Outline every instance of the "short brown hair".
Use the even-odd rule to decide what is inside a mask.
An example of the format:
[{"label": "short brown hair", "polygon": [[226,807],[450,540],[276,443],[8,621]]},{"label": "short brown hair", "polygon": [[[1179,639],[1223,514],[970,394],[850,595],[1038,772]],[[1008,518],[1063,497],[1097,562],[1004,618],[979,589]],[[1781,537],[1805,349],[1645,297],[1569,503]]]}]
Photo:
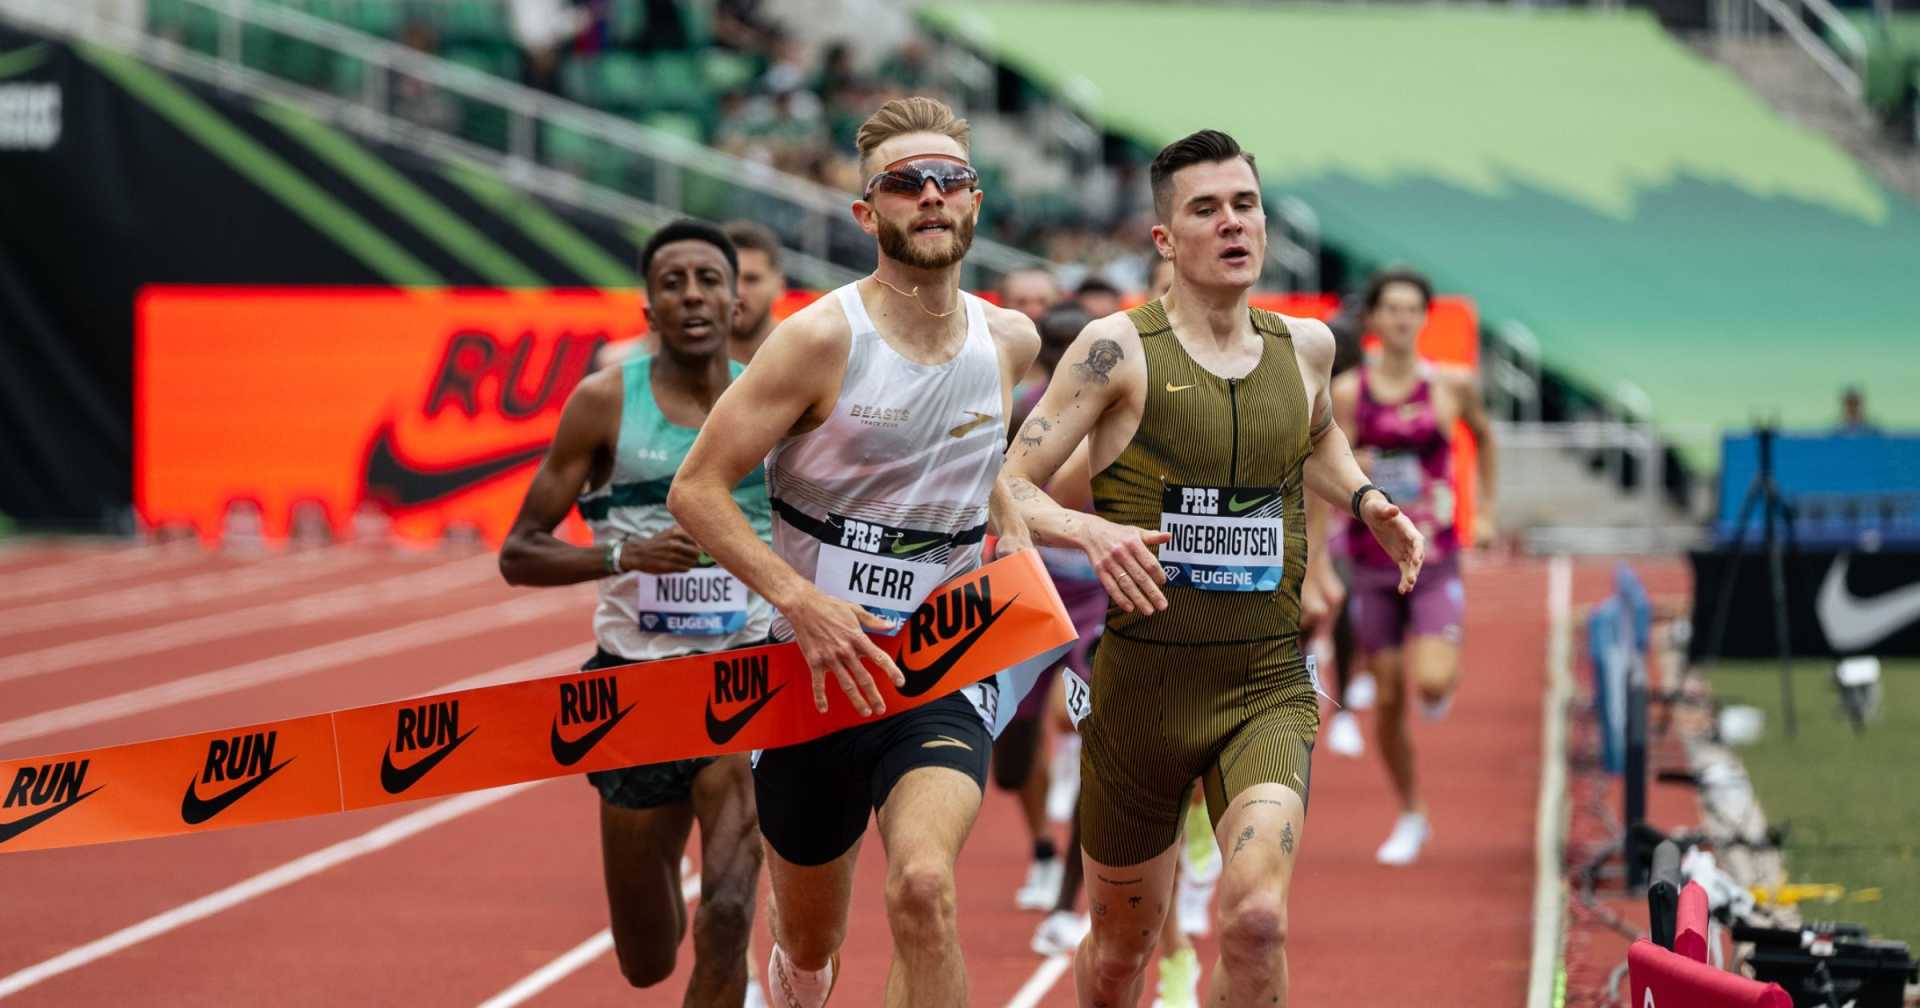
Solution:
[{"label": "short brown hair", "polygon": [[737,250],[744,251],[751,250],[761,252],[773,268],[779,268],[781,247],[778,237],[768,228],[756,222],[745,220],[734,220],[725,223],[721,228]]},{"label": "short brown hair", "polygon": [[1243,158],[1258,180],[1258,172],[1253,155],[1244,151],[1234,138],[1220,130],[1202,129],[1162,148],[1150,166],[1150,182],[1156,214],[1162,220],[1169,219],[1172,176],[1181,169],[1197,164],[1225,161],[1237,157]]},{"label": "short brown hair", "polygon": [[1377,308],[1386,288],[1394,283],[1403,283],[1415,287],[1421,296],[1423,309],[1430,308],[1434,294],[1432,283],[1424,274],[1407,267],[1391,267],[1377,272],[1371,276],[1363,291],[1362,300],[1363,311],[1370,312]]},{"label": "short brown hair", "polygon": [[873,113],[861,126],[855,138],[863,171],[868,170],[868,159],[876,148],[893,137],[921,132],[942,134],[954,139],[964,151],[970,150],[970,127],[966,120],[957,116],[949,106],[937,99],[922,96],[891,99]]}]

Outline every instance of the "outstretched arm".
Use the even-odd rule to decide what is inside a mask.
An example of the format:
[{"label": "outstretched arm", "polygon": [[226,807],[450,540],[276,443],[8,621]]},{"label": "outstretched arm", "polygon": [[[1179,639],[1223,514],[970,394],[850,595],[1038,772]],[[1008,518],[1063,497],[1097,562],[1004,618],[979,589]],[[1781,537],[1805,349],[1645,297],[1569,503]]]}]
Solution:
[{"label": "outstretched arm", "polygon": [[[1369,481],[1355,460],[1348,437],[1335,422],[1329,376],[1333,352],[1333,337],[1325,324],[1314,320],[1291,320],[1290,325],[1302,366],[1314,369],[1320,391],[1312,406],[1310,425],[1311,452],[1303,471],[1307,490],[1344,512],[1351,509],[1353,494]],[[1361,499],[1359,517],[1400,567],[1400,592],[1411,592],[1424,558],[1424,537],[1385,495],[1374,489]]]},{"label": "outstretched arm", "polygon": [[1166,541],[1166,533],[1144,531],[1064,508],[1041,489],[1097,427],[1145,378],[1145,365],[1137,333],[1124,315],[1116,315],[1093,321],[1063,356],[1048,388],[1010,445],[1001,478],[1010,499],[1018,508],[1036,542],[1085,550],[1109,596],[1126,612],[1152,612],[1166,609],[1166,600],[1159,588],[1166,576],[1150,547]]},{"label": "outstretched arm", "polygon": [[867,630],[889,630],[891,625],[855,604],[829,596],[812,585],[759,538],[730,493],[784,436],[800,427],[818,403],[832,403],[839,372],[823,376],[821,362],[846,358],[847,334],[823,311],[808,311],[784,322],[771,333],[750,367],[719,398],[673,482],[667,502],[671,512],[716,561],[775,606],[789,620],[812,672],[814,704],[823,713],[828,709],[824,677],[830,672],[862,716],[885,712],[884,702],[861,659],[886,673],[897,686],[905,682],[892,660],[865,635]]}]

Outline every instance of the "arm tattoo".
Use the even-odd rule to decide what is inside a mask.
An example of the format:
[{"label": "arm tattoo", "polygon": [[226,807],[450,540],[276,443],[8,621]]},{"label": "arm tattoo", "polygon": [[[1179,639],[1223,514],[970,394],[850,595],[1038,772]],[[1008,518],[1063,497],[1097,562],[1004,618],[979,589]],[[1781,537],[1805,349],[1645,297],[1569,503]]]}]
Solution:
[{"label": "arm tattoo", "polygon": [[1099,339],[1092,344],[1085,360],[1073,365],[1075,372],[1087,381],[1106,385],[1110,379],[1110,373],[1124,355],[1122,349],[1116,341],[1109,339]]},{"label": "arm tattoo", "polygon": [[1036,448],[1040,446],[1046,432],[1050,431],[1054,425],[1052,421],[1042,417],[1032,417],[1027,420],[1018,437],[1019,442],[1023,445],[1030,448]]},{"label": "arm tattoo", "polygon": [[1283,852],[1289,855],[1293,854],[1295,846],[1295,839],[1293,830],[1290,821],[1283,826],[1283,831],[1280,842]]},{"label": "arm tattoo", "polygon": [[1009,481],[1010,486],[1009,495],[1015,502],[1022,502],[1034,499],[1040,494],[1039,489],[1030,481],[1024,478],[1016,477]]}]

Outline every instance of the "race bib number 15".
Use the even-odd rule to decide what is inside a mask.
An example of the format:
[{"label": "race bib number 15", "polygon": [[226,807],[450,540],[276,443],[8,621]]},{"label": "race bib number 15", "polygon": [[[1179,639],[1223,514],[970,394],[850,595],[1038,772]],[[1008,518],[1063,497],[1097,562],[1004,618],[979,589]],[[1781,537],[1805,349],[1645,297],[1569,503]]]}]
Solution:
[{"label": "race bib number 15", "polygon": [[1159,556],[1170,585],[1187,585],[1201,590],[1220,591],[1271,592],[1278,589],[1284,570],[1284,498],[1279,488],[1167,484],[1164,489],[1161,529],[1173,537],[1160,547]]}]

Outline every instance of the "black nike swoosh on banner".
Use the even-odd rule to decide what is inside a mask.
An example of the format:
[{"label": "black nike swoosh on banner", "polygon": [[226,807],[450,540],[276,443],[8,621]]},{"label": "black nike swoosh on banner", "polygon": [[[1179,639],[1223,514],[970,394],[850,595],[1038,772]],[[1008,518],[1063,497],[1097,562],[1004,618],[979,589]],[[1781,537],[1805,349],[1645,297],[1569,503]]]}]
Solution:
[{"label": "black nike swoosh on banner", "polygon": [[382,787],[388,794],[397,795],[404,792],[413,786],[456,748],[466,741],[477,730],[476,726],[410,766],[403,768],[395,767],[391,760],[391,744],[383,755],[380,775]]},{"label": "black nike swoosh on banner", "polygon": [[725,719],[717,718],[713,712],[711,698],[706,702],[706,727],[709,738],[715,744],[725,744],[737,735],[787,684],[784,682],[733,716]]},{"label": "black nike swoosh on banner", "polygon": [[388,419],[376,430],[368,447],[363,477],[367,497],[403,509],[421,506],[460,494],[480,484],[540,459],[548,447],[545,442],[530,444],[446,464],[429,467],[405,458],[396,450],[393,423]]},{"label": "black nike swoosh on banner", "polygon": [[181,804],[181,820],[188,825],[197,825],[208,821],[221,813],[277,773],[292,761],[292,758],[210,799],[203,799],[197,795],[194,780],[190,780]]},{"label": "black nike swoosh on banner", "polygon": [[570,740],[563,738],[559,732],[557,718],[552,727],[550,744],[553,757],[559,766],[570,766],[584,758],[637,704],[630,704],[627,708],[620,710],[611,718],[576,739]]},{"label": "black nike swoosh on banner", "polygon": [[104,784],[91,790],[78,795],[66,801],[5,824],[0,824],[0,844],[4,844],[16,837],[36,827],[101,790]]},{"label": "black nike swoosh on banner", "polygon": [[915,669],[906,661],[904,651],[895,659],[895,663],[902,673],[905,683],[898,691],[901,695],[909,697],[919,696],[934,687],[992,625],[1009,609],[1020,595],[1016,594],[937,658],[923,668]]}]

